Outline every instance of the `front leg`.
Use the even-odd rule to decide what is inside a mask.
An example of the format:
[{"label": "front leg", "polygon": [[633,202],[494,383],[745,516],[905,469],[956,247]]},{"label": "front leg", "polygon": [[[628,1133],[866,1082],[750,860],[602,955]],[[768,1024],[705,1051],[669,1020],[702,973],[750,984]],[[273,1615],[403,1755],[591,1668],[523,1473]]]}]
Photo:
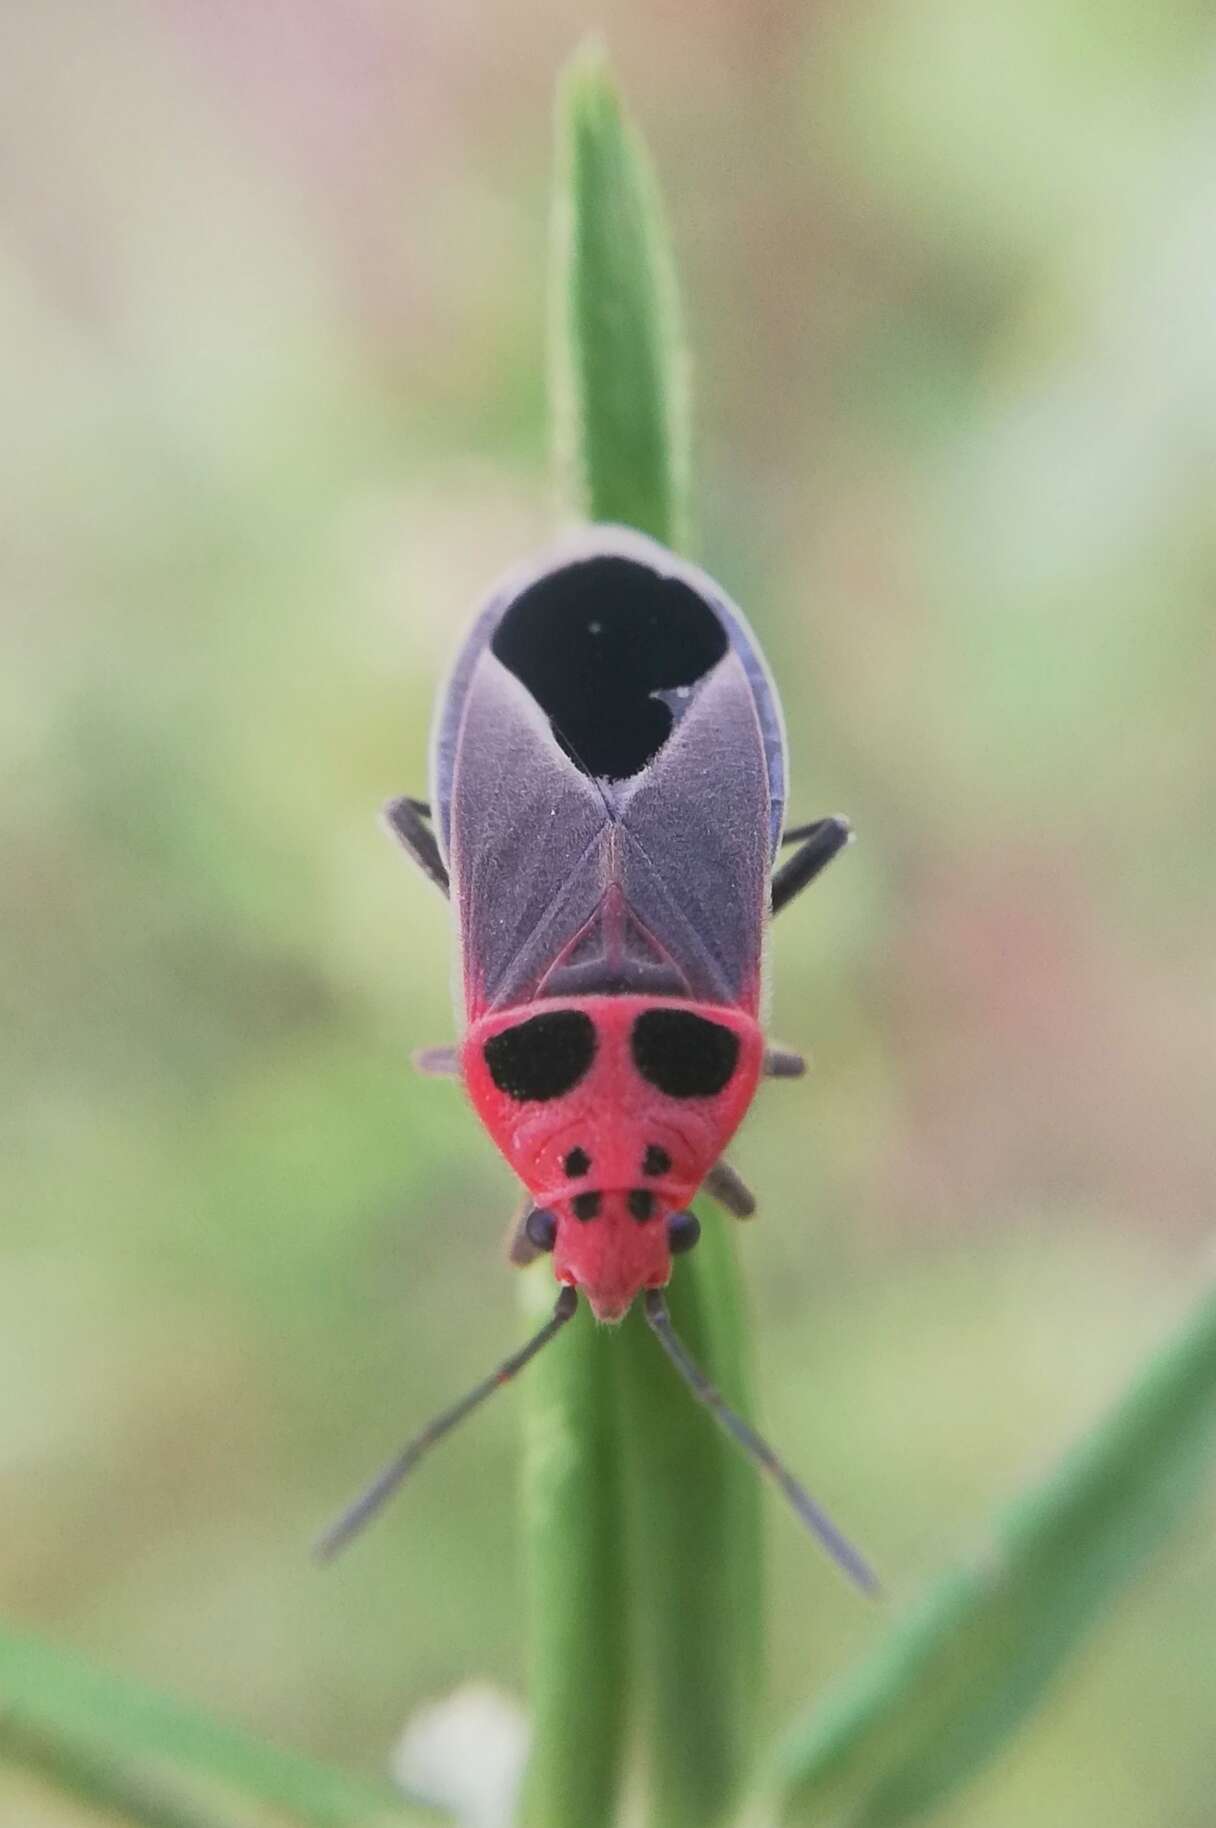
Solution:
[{"label": "front leg", "polygon": [[807,887],[853,837],[852,827],[846,819],[833,815],[787,833],[787,840],[802,839],[799,849],[773,875],[771,883],[771,910],[774,916]]},{"label": "front leg", "polygon": [[383,818],[386,827],[416,864],[446,897],[449,893],[449,876],[429,821],[429,808],[425,803],[406,796],[390,802],[384,809]]}]

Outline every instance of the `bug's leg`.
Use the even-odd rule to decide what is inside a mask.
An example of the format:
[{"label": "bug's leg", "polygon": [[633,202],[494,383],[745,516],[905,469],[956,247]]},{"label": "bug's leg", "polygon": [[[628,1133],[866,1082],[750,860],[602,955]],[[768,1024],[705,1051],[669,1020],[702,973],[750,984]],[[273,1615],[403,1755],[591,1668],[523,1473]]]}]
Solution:
[{"label": "bug's leg", "polygon": [[754,1215],[756,1208],[756,1199],[738,1174],[725,1159],[720,1159],[710,1170],[703,1184],[706,1191],[736,1219],[747,1219]]},{"label": "bug's leg", "polygon": [[[821,819],[816,819],[800,825],[787,827],[783,830],[780,841],[781,848],[800,842],[814,834],[825,821]],[[412,802],[421,808],[421,802]]]},{"label": "bug's leg", "polygon": [[846,819],[834,816],[819,820],[809,827],[797,828],[789,837],[804,837],[799,849],[774,873],[771,884],[771,910],[774,915],[797,896],[826,866],[852,838],[852,828]]},{"label": "bug's leg", "polygon": [[807,1072],[807,1061],[804,1055],[797,1051],[776,1045],[771,1045],[765,1048],[763,1064],[763,1075],[767,1078],[799,1078]]},{"label": "bug's leg", "polygon": [[418,866],[446,897],[449,892],[449,878],[434,835],[427,820],[429,809],[425,809],[425,803],[404,796],[388,803],[382,815],[386,827]]},{"label": "bug's leg", "polygon": [[460,1062],[458,1048],[448,1045],[418,1049],[411,1055],[411,1063],[417,1071],[425,1076],[460,1077]]}]

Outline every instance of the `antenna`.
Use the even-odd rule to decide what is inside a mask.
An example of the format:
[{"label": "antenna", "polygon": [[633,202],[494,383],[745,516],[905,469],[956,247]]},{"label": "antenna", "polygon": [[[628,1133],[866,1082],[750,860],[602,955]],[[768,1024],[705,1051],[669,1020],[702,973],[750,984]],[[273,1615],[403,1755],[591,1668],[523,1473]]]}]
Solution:
[{"label": "antenna", "polygon": [[878,1593],[879,1584],[872,1570],[760,1435],[730,1407],[689,1354],[673,1328],[662,1290],[650,1289],[644,1295],[645,1318],[678,1371],[696,1398],[709,1408],[713,1416],[754,1464],[774,1479],[807,1529],[817,1538],[840,1567],[867,1593]]},{"label": "antenna", "polygon": [[438,1415],[406,1445],[399,1454],[320,1538],[314,1551],[321,1561],[330,1560],[358,1533],[405,1480],[425,1453],[489,1396],[512,1379],[568,1322],[577,1309],[578,1296],[574,1286],[562,1287],[550,1320],[527,1342],[456,1403]]}]

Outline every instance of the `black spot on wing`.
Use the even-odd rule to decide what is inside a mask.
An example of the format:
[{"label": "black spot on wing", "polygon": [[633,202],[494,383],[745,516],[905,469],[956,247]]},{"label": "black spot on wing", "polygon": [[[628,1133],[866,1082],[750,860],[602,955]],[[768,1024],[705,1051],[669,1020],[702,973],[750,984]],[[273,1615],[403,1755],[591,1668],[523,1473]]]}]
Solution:
[{"label": "black spot on wing", "polygon": [[485,1043],[483,1052],[490,1075],[498,1089],[520,1102],[549,1100],[565,1093],[580,1081],[592,1063],[597,1043],[593,1021],[581,1010],[560,1010],[536,1016],[500,1032]]},{"label": "black spot on wing", "polygon": [[721,1092],[732,1078],[738,1059],[740,1041],[732,1029],[689,1012],[672,1009],[652,1009],[639,1016],[633,1027],[631,1043],[634,1062],[641,1076],[665,1095],[677,1098],[709,1097]]},{"label": "black spot on wing", "polygon": [[685,582],[658,574],[637,560],[603,555],[558,568],[525,589],[504,614],[492,639],[493,654],[526,688],[549,717],[556,739],[572,761],[588,776],[617,780],[636,775],[664,744],[673,729],[673,710],[654,694],[692,686],[722,658],[728,647],[728,634],[709,604]]}]

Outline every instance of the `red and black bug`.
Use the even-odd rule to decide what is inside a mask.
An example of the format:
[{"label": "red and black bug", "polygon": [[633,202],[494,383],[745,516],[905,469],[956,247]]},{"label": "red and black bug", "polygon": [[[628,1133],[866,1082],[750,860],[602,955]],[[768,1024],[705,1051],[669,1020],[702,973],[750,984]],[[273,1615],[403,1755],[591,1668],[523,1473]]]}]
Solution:
[{"label": "red and black bug", "polygon": [[[459,936],[464,1026],[462,1043],[418,1056],[423,1070],[459,1075],[476,1111],[528,1195],[510,1249],[517,1265],[550,1251],[561,1291],[552,1318],[536,1337],[417,1438],[323,1540],[329,1554],[362,1524],[431,1444],[532,1357],[574,1313],[580,1291],[601,1321],[618,1322],[639,1296],[648,1321],[686,1381],[856,1578],[872,1585],[866,1566],[752,1429],[727,1407],[673,1334],[663,1295],[675,1256],[696,1244],[700,1228],[688,1205],[702,1186],[739,1218],[751,1214],[755,1201],[723,1156],[763,1077],[801,1074],[801,1056],[764,1045],[761,1004],[766,926],[850,840],[848,822],[834,816],[786,830],[786,749],[780,705],[765,662],[742,614],[710,577],[639,533],[597,525],[504,582],[490,597],[466,638],[436,709],[429,802],[400,798],[387,809],[388,824],[414,861],[452,902]],[[774,870],[780,845],[799,847]]]}]

